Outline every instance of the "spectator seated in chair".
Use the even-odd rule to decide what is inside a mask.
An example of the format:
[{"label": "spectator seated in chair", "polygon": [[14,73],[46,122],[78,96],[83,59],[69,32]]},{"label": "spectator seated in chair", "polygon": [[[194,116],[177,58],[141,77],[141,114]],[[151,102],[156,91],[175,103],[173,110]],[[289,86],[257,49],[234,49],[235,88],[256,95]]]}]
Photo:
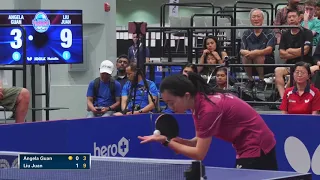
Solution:
[{"label": "spectator seated in chair", "polygon": [[[220,43],[217,38],[212,36],[209,36],[204,39],[202,56],[201,56],[199,64],[207,64],[210,60],[210,64],[221,64],[223,63],[225,58],[227,55],[227,53],[222,50],[220,46]],[[210,70],[209,67],[206,67],[198,66],[198,71],[200,74],[207,75],[206,72],[207,74]]]},{"label": "spectator seated in chair", "polygon": [[[299,5],[300,1],[301,0],[288,0],[288,5],[282,8],[277,11],[275,19],[273,25],[275,26],[288,25],[287,16],[289,11],[294,10],[299,12],[299,14],[303,14],[304,10],[304,6],[303,5]],[[282,31],[285,29],[275,29],[276,36],[277,40],[277,44],[280,44]],[[299,23],[301,22],[302,18],[300,18],[300,22]]]},{"label": "spectator seated in chair", "polygon": [[[314,64],[312,55],[313,39],[313,35],[311,30],[305,29],[302,31],[298,28],[293,28],[286,31],[282,33],[281,41],[279,47],[280,54],[280,58],[285,60],[287,64],[294,64],[301,61],[301,56],[303,56],[303,61],[312,65]],[[285,84],[284,77],[290,74],[290,67],[277,67],[275,70],[275,83],[281,99],[283,97],[285,89]],[[300,13],[296,10],[288,10],[288,14],[287,18],[288,22],[288,25],[296,26],[300,25]],[[304,51],[304,55],[301,54],[301,46],[303,45]],[[302,45],[301,42],[301,37],[304,40]],[[313,73],[314,69],[311,69],[311,73]]]},{"label": "spectator seated in chair", "polygon": [[126,75],[126,72],[125,71],[129,64],[129,60],[127,56],[123,54],[124,55],[120,55],[117,60],[116,65],[117,69],[117,73],[116,76],[112,77],[116,80],[121,84],[121,90],[123,86],[128,80],[128,79]]},{"label": "spectator seated in chair", "polygon": [[[239,93],[237,89],[235,89],[232,85],[231,87],[231,82],[230,78],[228,80],[227,76],[228,72],[226,67],[219,67],[221,68],[217,68],[215,72],[215,80],[216,82],[214,88],[218,89],[219,90],[227,91],[233,94],[238,97],[239,97]],[[228,85],[229,82],[229,87]],[[230,75],[228,76],[230,77]]]},{"label": "spectator seated in chair", "polygon": [[[274,64],[275,60],[274,59],[274,54],[273,52],[276,44],[276,40],[274,31],[270,29],[249,29],[244,32],[241,41],[241,48],[240,53],[242,57],[243,64]],[[252,9],[249,15],[251,22],[252,26],[262,26],[264,21],[264,13],[259,9]],[[259,76],[259,80],[256,88],[260,91],[264,91],[266,84],[264,80],[264,67],[256,67]],[[246,73],[248,77],[248,81],[246,85],[246,89],[252,90],[255,85],[255,82],[252,76],[252,67],[244,67]]]},{"label": "spectator seated in chair", "polygon": [[309,0],[304,3],[304,8],[303,21],[301,22],[301,26],[312,31],[313,35],[313,45],[317,45],[319,43],[320,33],[320,20],[317,18],[313,16],[315,16],[316,8],[316,2],[313,0]]},{"label": "spectator seated in chair", "polygon": [[[214,78],[216,67],[214,66],[208,66],[204,67],[200,74],[201,74],[201,77],[205,79],[207,82],[207,84],[215,85]],[[206,55],[206,60],[207,64],[212,64],[210,65],[218,64],[218,62],[214,56],[214,55],[210,53]]]},{"label": "spectator seated in chair", "polygon": [[188,63],[182,68],[182,72],[181,73],[187,76],[188,72],[192,72],[197,73],[197,68],[194,64],[190,63]]},{"label": "spectator seated in chair", "polygon": [[4,75],[4,71],[0,71],[1,76],[0,85],[0,106],[4,107],[5,110],[11,111],[13,112],[13,116],[12,116],[15,120],[16,123],[24,123],[28,110],[28,108],[30,100],[30,94],[28,90],[24,88],[19,87],[15,87],[5,88],[3,87]]},{"label": "spectator seated in chair", "polygon": [[286,89],[284,93],[283,99],[281,103],[280,108],[283,114],[312,114],[314,115],[319,113],[320,109],[320,93],[318,89],[311,85],[310,80],[311,76],[311,72],[309,64],[304,62],[299,62],[295,64],[294,73],[294,82],[296,84],[292,87]]},{"label": "spectator seated in chair", "polygon": [[219,68],[217,69],[215,74],[216,78],[216,84],[215,88],[222,89],[222,90],[226,90],[227,88],[227,68],[223,67],[221,68]]},{"label": "spectator seated in chair", "polygon": [[87,118],[105,116],[111,116],[120,104],[121,87],[120,83],[112,78],[111,75],[114,69],[114,66],[112,62],[108,60],[106,60],[101,63],[99,70],[100,72],[100,77],[96,78],[95,80],[91,81],[88,87],[87,94],[87,112],[88,110]]},{"label": "spectator seated in chair", "polygon": [[[189,71],[190,72],[197,73],[197,68],[194,64],[190,63],[188,63],[182,68],[182,72],[181,73],[186,76],[188,76]],[[175,113],[172,109],[171,110],[167,104],[166,107],[163,111],[162,109],[162,113]],[[191,114],[191,110],[188,110],[184,113],[188,114]]]},{"label": "spectator seated in chair", "polygon": [[[156,106],[159,92],[154,82],[151,81],[147,79],[144,80],[141,74],[138,74],[138,82],[137,85],[135,81],[136,75],[136,73],[138,73],[138,68],[136,63],[130,63],[130,64],[126,69],[127,76],[129,81],[128,80],[122,89],[121,100],[121,112],[118,112],[113,115],[117,116],[126,115],[132,114],[132,110],[133,110],[133,114],[148,113],[154,111]],[[136,96],[135,100],[135,104],[133,104],[134,93]],[[135,93],[134,92],[135,86],[136,85],[136,93]],[[152,97],[151,99],[150,95],[151,93]],[[148,91],[149,88],[149,93]]]}]

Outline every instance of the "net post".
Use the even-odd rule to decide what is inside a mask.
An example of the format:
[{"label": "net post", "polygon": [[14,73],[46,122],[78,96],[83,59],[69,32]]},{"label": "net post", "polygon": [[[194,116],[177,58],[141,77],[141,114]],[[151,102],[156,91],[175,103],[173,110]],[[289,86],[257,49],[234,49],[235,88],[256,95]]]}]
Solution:
[{"label": "net post", "polygon": [[184,176],[186,179],[184,180],[205,180],[207,179],[205,171],[205,167],[202,163],[201,161],[193,161],[191,167],[184,172]]}]

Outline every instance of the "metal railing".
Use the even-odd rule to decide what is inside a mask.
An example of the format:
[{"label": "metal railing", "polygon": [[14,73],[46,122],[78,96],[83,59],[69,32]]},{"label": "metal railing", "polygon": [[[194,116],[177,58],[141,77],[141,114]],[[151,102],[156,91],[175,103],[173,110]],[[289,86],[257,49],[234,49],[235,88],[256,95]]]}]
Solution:
[{"label": "metal railing", "polygon": [[[266,15],[267,25],[270,25],[270,17],[269,12],[263,9],[262,10]],[[233,13],[235,12],[231,10],[229,11],[217,11],[216,14],[223,13],[224,14],[229,13]],[[249,12],[252,10],[236,10],[236,13],[243,12]],[[217,22],[216,18],[215,21]]]},{"label": "metal railing", "polygon": [[[285,5],[285,6],[289,3],[278,3],[275,5],[274,12],[275,17],[276,16],[278,9],[279,6]],[[304,3],[299,3],[299,5],[304,5]]]},{"label": "metal railing", "polygon": [[[193,14],[191,17],[190,21],[190,25],[192,28],[194,21],[194,17],[201,16],[209,16],[217,18],[218,17],[229,17],[232,23],[233,19],[232,15],[224,14]],[[212,29],[213,34],[217,35],[217,29]],[[232,54],[236,53],[235,52],[235,46],[232,46]],[[233,32],[232,34],[231,32],[231,39],[236,39]],[[194,32],[193,31],[192,29],[190,33],[193,35]],[[215,22],[215,27],[216,25],[216,20]],[[197,33],[199,33],[198,31]],[[193,52],[193,49],[192,50]]]},{"label": "metal railing", "polygon": [[[209,67],[226,67],[227,69],[227,74],[229,74],[229,67],[289,67],[290,69],[290,79],[294,78],[293,77],[293,68],[291,68],[295,66],[295,64],[228,64],[228,63],[224,65],[218,64],[192,64],[196,66]],[[162,66],[163,68],[169,66],[169,67],[174,66],[180,66],[182,67],[186,65],[186,63],[172,63],[174,62],[169,63],[163,62],[165,63],[144,63],[146,64],[144,65],[149,67],[149,79],[153,81],[155,80],[155,66]],[[249,104],[254,105],[280,105],[280,102],[275,102],[257,101],[245,101]],[[291,87],[293,85],[293,81],[291,79],[290,84]],[[166,77],[165,76],[165,73],[162,73],[162,78]],[[227,77],[227,81],[228,83],[228,79]]]},{"label": "metal railing", "polygon": [[[148,27],[147,30],[150,30],[159,29],[164,32],[166,31],[179,30],[183,30],[187,31],[188,45],[188,50],[187,54],[188,62],[190,62],[191,64],[193,57],[193,36],[192,32],[195,30],[222,29],[274,29],[278,28],[279,29],[283,29],[298,28],[302,31],[304,31],[304,29],[300,26],[239,26],[226,26],[224,27]],[[305,37],[301,36],[301,49],[303,55],[304,53],[304,38]],[[232,46],[235,46],[236,44],[235,39],[231,39]],[[234,51],[233,54],[230,56],[234,56],[236,55]],[[303,56],[301,56],[302,61],[303,60]]]},{"label": "metal railing", "polygon": [[[216,13],[215,12],[215,7],[213,3],[205,2],[201,2],[197,3],[166,3],[161,5],[160,10],[160,27],[165,27],[165,22],[166,18],[165,13],[166,13],[165,8],[168,6],[175,6],[192,7],[205,7],[212,8],[212,14]],[[161,30],[160,41],[162,41],[162,44],[165,44],[165,32]],[[161,57],[164,57],[165,51],[165,50],[161,45],[160,50],[161,48]],[[220,9],[220,8],[222,9],[221,7],[217,7]]]},{"label": "metal railing", "polygon": [[[237,13],[236,13],[238,6],[236,5],[241,4],[251,4],[262,5],[266,5],[270,6],[271,10],[271,12],[275,12],[274,11],[274,5],[271,3],[262,2],[256,1],[236,1],[236,3],[234,5],[234,19],[236,20],[237,18]],[[271,22],[273,22],[274,16],[274,15],[275,14],[271,13]],[[234,25],[236,25],[236,21],[235,20],[233,24]]]}]

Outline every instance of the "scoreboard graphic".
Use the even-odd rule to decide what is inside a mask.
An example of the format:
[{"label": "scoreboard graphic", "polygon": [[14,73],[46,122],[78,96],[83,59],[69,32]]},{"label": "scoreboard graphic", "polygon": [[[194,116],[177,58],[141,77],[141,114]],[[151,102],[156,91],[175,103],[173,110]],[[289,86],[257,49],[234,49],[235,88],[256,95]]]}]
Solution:
[{"label": "scoreboard graphic", "polygon": [[78,170],[86,169],[90,169],[91,167],[91,155],[89,154],[19,154],[18,161],[18,167],[21,169],[80,169]]},{"label": "scoreboard graphic", "polygon": [[[25,38],[27,50],[26,49],[27,64],[76,64],[83,63],[83,33],[82,10],[0,10],[0,25],[15,25],[16,27],[0,27],[0,64],[8,65],[21,64],[23,63],[23,41]],[[26,37],[24,37],[24,28],[26,32]],[[22,27],[18,27],[19,24]]]}]

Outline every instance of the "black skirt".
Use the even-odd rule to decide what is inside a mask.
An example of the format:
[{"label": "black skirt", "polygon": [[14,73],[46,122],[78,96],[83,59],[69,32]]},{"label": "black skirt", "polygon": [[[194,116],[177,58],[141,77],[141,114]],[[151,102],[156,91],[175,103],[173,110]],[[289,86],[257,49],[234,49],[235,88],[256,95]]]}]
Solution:
[{"label": "black skirt", "polygon": [[278,170],[278,166],[276,157],[276,153],[275,146],[271,151],[266,154],[261,150],[261,155],[260,157],[252,158],[241,158],[236,160],[236,164],[235,168],[248,169],[267,170]]}]

